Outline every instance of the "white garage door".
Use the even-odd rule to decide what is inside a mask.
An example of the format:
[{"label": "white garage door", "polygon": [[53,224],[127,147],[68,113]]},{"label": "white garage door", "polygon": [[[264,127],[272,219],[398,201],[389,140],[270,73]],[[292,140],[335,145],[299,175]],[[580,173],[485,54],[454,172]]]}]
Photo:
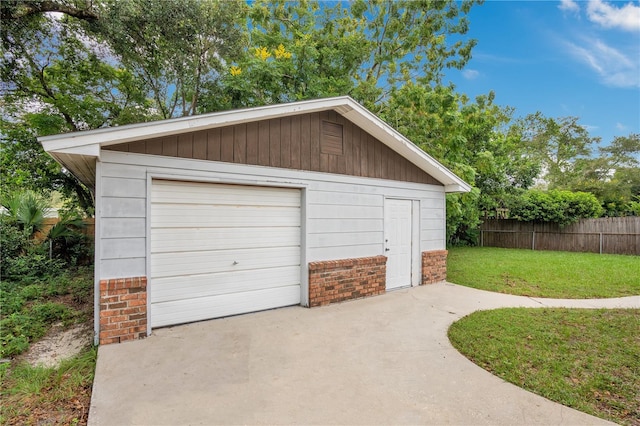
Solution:
[{"label": "white garage door", "polygon": [[171,325],[291,305],[300,303],[300,190],[293,189],[154,180],[152,186],[151,217],[151,277],[150,288],[151,306],[150,319],[152,327]]}]

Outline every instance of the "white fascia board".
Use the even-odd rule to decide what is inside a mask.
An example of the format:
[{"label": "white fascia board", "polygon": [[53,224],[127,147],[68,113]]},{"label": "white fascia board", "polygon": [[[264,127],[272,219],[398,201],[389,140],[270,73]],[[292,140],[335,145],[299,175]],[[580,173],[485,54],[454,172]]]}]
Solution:
[{"label": "white fascia board", "polygon": [[100,154],[100,145],[94,143],[90,145],[83,145],[75,147],[70,148],[66,148],[55,150],[54,152],[62,154],[79,155],[99,158]]},{"label": "white fascia board", "polygon": [[464,186],[459,184],[453,184],[445,185],[444,190],[445,188],[445,193],[463,193],[470,192],[471,188],[466,182]]}]

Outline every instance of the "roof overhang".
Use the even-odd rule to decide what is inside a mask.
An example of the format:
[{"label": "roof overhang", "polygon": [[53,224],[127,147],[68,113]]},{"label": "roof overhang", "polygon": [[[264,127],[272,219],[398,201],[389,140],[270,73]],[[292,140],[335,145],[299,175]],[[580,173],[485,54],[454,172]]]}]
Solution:
[{"label": "roof overhang", "polygon": [[91,187],[95,185],[95,162],[99,159],[102,147],[140,140],[149,139],[233,125],[294,115],[333,110],[368,132],[373,136],[443,184],[446,192],[468,192],[472,188],[465,182],[390,126],[348,96],[337,97],[219,112],[179,118],[49,136],[38,138],[46,151],[84,183]]}]

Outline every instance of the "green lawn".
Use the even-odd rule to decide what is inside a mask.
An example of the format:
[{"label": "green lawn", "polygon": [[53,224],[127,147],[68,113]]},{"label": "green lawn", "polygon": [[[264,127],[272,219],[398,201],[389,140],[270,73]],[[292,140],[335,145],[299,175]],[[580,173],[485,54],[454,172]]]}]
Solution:
[{"label": "green lawn", "polygon": [[640,256],[608,255],[547,251],[538,251],[481,247],[456,247],[449,250],[447,266],[447,280],[453,283],[496,292],[539,297],[562,298],[602,298],[640,295]]},{"label": "green lawn", "polygon": [[640,425],[640,309],[625,310],[531,309],[514,308],[475,312],[453,324],[449,331],[449,337],[453,345],[472,361],[505,380],[552,400],[593,415],[628,425]]}]

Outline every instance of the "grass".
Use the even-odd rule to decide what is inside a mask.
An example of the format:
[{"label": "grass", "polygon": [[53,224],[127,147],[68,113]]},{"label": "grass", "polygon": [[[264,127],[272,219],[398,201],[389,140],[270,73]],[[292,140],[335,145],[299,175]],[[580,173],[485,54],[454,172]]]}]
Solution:
[{"label": "grass", "polygon": [[536,297],[563,298],[605,298],[635,295],[640,295],[640,256],[607,255],[548,251],[538,251],[481,247],[456,247],[449,250],[447,266],[447,278],[450,282],[479,289],[503,293]]},{"label": "grass", "polygon": [[511,308],[476,312],[453,324],[449,330],[449,337],[453,345],[470,360],[503,379],[552,400],[581,411],[626,425],[640,425],[640,309],[624,310],[599,310]]},{"label": "grass", "polygon": [[16,365],[4,364],[0,365],[0,378],[2,382],[0,393],[3,402],[0,406],[0,424],[7,425],[40,424],[64,424],[75,425],[87,423],[96,358],[97,348],[91,347],[73,359],[64,360],[58,368],[33,367],[25,363],[20,363]]},{"label": "grass", "polygon": [[90,321],[92,317],[92,290],[93,286],[92,271],[89,267],[80,269],[38,279],[25,281],[13,281],[3,280],[0,284],[0,357],[16,356],[27,350],[31,344],[46,334],[52,325],[57,322],[61,322],[66,326],[73,323]]}]

